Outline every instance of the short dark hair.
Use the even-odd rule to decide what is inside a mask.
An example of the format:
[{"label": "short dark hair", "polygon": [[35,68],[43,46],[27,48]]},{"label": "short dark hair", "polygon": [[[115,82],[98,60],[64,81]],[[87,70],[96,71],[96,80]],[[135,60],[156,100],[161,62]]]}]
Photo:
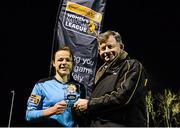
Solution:
[{"label": "short dark hair", "polygon": [[122,43],[122,38],[120,34],[118,32],[109,30],[105,32],[100,34],[99,35],[97,38],[97,39],[100,44],[106,41],[109,37],[111,35],[115,38],[117,42]]},{"label": "short dark hair", "polygon": [[65,46],[61,48],[60,48],[54,53],[52,61],[53,60],[54,61],[55,60],[55,56],[58,51],[64,51],[62,50],[67,51],[69,52],[71,57],[72,57],[72,61],[74,61],[73,53],[71,49],[69,48],[71,47]]}]

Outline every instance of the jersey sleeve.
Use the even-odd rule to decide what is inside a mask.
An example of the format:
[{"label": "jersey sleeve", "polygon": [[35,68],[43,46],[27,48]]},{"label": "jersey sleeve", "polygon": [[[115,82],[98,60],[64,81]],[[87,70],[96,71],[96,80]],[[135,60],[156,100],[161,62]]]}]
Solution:
[{"label": "jersey sleeve", "polygon": [[26,118],[27,121],[31,121],[31,120],[39,118],[43,116],[42,104],[43,102],[43,94],[41,88],[41,83],[39,83],[35,84],[35,85],[31,93],[31,94],[28,99],[27,103]]}]

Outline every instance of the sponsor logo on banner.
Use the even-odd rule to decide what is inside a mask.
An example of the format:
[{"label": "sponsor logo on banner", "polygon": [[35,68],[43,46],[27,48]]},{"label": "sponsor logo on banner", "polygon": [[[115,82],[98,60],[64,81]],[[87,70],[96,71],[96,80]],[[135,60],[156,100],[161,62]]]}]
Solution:
[{"label": "sponsor logo on banner", "polygon": [[96,37],[95,36],[99,33],[100,29],[100,25],[102,18],[102,14],[95,11],[87,7],[80,5],[76,3],[71,2],[67,2],[67,4],[64,15],[63,20],[63,25],[65,29],[85,35],[90,36]]}]

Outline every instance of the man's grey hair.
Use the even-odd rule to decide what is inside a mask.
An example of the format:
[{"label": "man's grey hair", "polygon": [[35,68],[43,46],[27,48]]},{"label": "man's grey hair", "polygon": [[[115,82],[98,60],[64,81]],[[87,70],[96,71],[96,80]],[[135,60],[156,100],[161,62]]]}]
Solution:
[{"label": "man's grey hair", "polygon": [[99,35],[97,38],[97,39],[100,44],[105,42],[109,37],[111,34],[116,40],[116,41],[122,44],[124,44],[122,42],[122,38],[120,34],[118,32],[109,30],[105,32],[100,34]]}]

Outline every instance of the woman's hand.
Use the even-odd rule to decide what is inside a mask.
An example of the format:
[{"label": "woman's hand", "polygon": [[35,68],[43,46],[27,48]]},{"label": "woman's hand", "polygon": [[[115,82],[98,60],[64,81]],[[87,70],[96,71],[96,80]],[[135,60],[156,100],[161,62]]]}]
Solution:
[{"label": "woman's hand", "polygon": [[65,101],[64,100],[59,102],[58,102],[53,106],[43,111],[43,115],[46,116],[51,116],[51,115],[64,113],[64,112],[67,107],[67,105]]}]

